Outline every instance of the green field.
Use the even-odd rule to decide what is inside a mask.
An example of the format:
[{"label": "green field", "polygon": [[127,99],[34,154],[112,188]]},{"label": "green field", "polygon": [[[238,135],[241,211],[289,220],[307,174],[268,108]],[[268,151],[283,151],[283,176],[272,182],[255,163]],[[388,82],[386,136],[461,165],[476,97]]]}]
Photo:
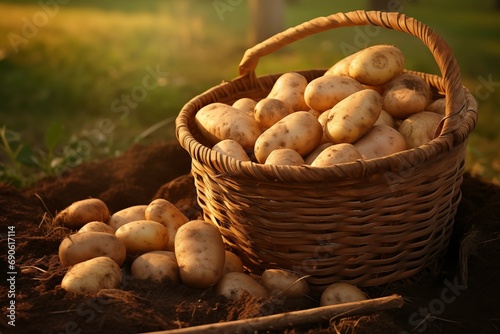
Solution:
[{"label": "green field", "polygon": [[[20,143],[35,152],[40,148],[49,159],[77,150],[83,160],[118,154],[137,141],[146,142],[174,139],[174,117],[189,99],[224,80],[230,80],[236,76],[239,62],[247,47],[248,10],[246,1],[219,1],[229,5],[224,12],[217,11],[212,0],[149,0],[132,2],[80,0],[33,1],[0,1],[0,126],[8,129],[7,136],[14,148]],[[413,0],[390,2],[394,8],[427,24],[437,31],[451,46],[461,67],[463,82],[479,102],[480,120],[470,139],[468,169],[496,182],[500,181],[499,137],[500,114],[497,110],[500,106],[500,39],[499,12],[494,10],[494,1]],[[262,59],[257,69],[258,75],[293,70],[328,67],[345,54],[346,46],[357,48],[384,42],[398,45],[407,56],[407,67],[414,70],[440,74],[429,51],[418,40],[403,33],[385,30],[373,34],[364,28],[341,28],[308,37]],[[293,26],[313,18],[336,12],[367,8],[367,1],[344,1],[318,0],[314,1],[295,0],[286,2],[285,26]],[[6,153],[0,150],[0,164],[4,167],[9,164]],[[83,139],[92,145],[79,147]]]}]

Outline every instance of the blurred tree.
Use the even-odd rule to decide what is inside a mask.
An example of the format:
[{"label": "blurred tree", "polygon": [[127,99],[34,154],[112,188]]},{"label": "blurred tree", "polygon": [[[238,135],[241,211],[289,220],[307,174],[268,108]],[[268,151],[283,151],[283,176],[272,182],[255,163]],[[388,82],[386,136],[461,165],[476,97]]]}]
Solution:
[{"label": "blurred tree", "polygon": [[377,10],[382,11],[387,10],[388,0],[370,0],[369,5],[369,9],[372,10]]},{"label": "blurred tree", "polygon": [[250,24],[248,40],[249,44],[252,46],[284,30],[284,14],[285,0],[249,0],[248,4],[250,13]]}]

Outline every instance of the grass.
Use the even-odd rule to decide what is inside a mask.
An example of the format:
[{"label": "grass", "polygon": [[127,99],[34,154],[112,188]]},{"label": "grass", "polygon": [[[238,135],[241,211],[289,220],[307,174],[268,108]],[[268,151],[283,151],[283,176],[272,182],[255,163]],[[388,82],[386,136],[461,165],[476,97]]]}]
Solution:
[{"label": "grass", "polygon": [[[0,24],[0,102],[1,125],[16,132],[28,146],[37,147],[48,130],[56,124],[64,127],[60,143],[66,143],[83,158],[91,159],[120,153],[136,141],[170,140],[174,138],[173,119],[188,100],[212,86],[236,76],[238,64],[248,46],[246,41],[248,20],[246,1],[236,2],[222,16],[217,13],[212,1],[194,0],[147,0],[140,2],[73,0],[44,12],[37,0],[0,1],[0,12],[5,13]],[[479,0],[474,2],[445,0],[438,2],[426,0],[396,2],[400,11],[424,22],[437,31],[453,49],[461,67],[463,81],[480,103],[480,120],[470,139],[469,169],[499,183],[500,165],[498,154],[500,115],[496,110],[500,105],[500,65],[497,60],[500,56],[498,13],[493,10],[493,1]],[[262,59],[257,69],[257,75],[301,69],[327,67],[344,55],[346,47],[357,48],[370,44],[389,42],[398,45],[407,55],[409,68],[425,72],[440,73],[430,53],[419,41],[404,34],[383,29],[373,35],[365,28],[341,28],[308,37]],[[313,4],[304,0],[288,1],[285,14],[285,26],[293,26],[313,18],[336,12],[367,8],[367,1],[337,2],[318,0]],[[91,143],[84,147],[78,143]]]}]

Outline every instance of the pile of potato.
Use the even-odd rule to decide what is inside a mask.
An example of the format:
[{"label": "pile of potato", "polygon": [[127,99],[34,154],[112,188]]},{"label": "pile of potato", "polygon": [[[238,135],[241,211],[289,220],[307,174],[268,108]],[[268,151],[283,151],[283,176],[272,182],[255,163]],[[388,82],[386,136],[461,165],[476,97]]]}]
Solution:
[{"label": "pile of potato", "polygon": [[327,70],[325,74],[308,82],[304,76],[295,72],[285,73],[278,78],[268,95],[257,101],[247,97],[235,101],[232,105],[217,102],[206,105],[197,112],[195,121],[202,135],[212,145],[212,149],[240,160],[267,164],[327,166],[364,159],[382,157],[425,144],[435,137],[435,132],[445,113],[445,98],[431,100],[431,90],[429,84],[419,76],[405,71],[405,58],[401,50],[391,45],[375,45],[364,49],[339,61]]},{"label": "pile of potato", "polygon": [[[229,299],[237,299],[245,291],[258,298],[265,298],[278,295],[288,298],[297,298],[308,294],[309,286],[304,278],[293,272],[281,269],[266,269],[260,277],[246,271],[240,258],[226,248],[219,230],[213,223],[202,220],[190,220],[170,202],[164,199],[157,199],[146,205],[136,205],[111,214],[103,201],[95,197],[75,202],[55,216],[55,223],[65,226],[77,231],[65,237],[59,245],[59,258],[62,265],[69,268],[61,281],[61,287],[70,292],[93,295],[104,289],[117,289],[122,285],[123,271],[129,271],[133,277],[173,285],[184,284],[191,287],[203,289],[212,288],[219,294]],[[321,296],[321,306],[366,299],[366,295],[356,287],[345,283],[335,283],[328,287]]]}]

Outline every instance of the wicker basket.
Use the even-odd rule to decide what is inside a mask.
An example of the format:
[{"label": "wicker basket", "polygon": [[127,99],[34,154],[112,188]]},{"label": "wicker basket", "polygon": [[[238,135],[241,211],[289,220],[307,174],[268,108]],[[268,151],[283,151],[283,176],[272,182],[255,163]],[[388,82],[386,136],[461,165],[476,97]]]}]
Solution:
[{"label": "wicker basket", "polygon": [[[212,221],[219,226],[226,243],[240,256],[248,267],[257,272],[273,267],[290,269],[309,276],[308,281],[313,288],[320,290],[332,282],[342,281],[361,286],[376,286],[411,277],[425,269],[434,268],[447,249],[455,215],[461,196],[460,188],[464,171],[467,138],[477,122],[477,103],[462,84],[459,68],[451,50],[437,34],[421,22],[399,13],[354,11],[317,18],[286,30],[247,50],[239,66],[240,77],[223,83],[195,97],[183,107],[176,120],[176,134],[180,143],[192,156],[192,167],[199,203],[203,210],[205,219]],[[338,27],[373,25],[401,31],[419,38],[431,50],[443,77],[414,71],[430,84],[434,94],[446,97],[446,114],[434,140],[423,146],[385,157],[325,167],[267,165],[240,161],[213,151],[203,140],[195,124],[195,115],[200,108],[212,102],[231,103],[244,96],[258,100],[266,96],[281,73],[256,77],[255,70],[259,58],[301,38]],[[305,76],[309,81],[323,74],[326,69],[296,71]]]}]

